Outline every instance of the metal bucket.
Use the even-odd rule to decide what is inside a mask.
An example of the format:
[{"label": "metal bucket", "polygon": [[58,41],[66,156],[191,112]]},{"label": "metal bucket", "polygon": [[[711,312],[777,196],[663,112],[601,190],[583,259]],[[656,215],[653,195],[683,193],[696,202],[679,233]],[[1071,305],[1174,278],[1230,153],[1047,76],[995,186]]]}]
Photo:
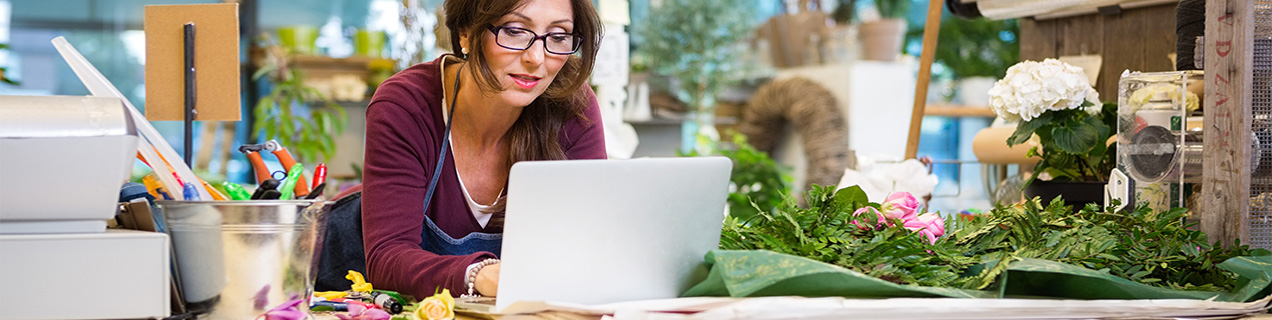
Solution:
[{"label": "metal bucket", "polygon": [[157,201],[165,219],[172,242],[181,292],[189,310],[201,314],[200,319],[252,319],[278,305],[293,299],[303,299],[308,307],[317,270],[316,265],[323,240],[326,216],[335,202],[311,200],[269,201]]}]

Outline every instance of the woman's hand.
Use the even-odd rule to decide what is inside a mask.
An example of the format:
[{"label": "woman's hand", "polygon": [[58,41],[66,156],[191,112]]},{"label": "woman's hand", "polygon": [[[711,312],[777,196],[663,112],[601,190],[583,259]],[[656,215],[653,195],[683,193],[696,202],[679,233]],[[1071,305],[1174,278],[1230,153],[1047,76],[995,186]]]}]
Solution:
[{"label": "woman's hand", "polygon": [[480,295],[490,297],[497,296],[497,290],[498,286],[500,265],[498,262],[484,267],[478,270],[476,278],[474,282],[474,286],[476,290]]}]

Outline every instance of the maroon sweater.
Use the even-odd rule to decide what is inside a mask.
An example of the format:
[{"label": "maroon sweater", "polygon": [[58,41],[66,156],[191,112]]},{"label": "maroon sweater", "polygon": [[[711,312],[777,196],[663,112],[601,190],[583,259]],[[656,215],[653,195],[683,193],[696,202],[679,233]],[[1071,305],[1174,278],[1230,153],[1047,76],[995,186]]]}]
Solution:
[{"label": "maroon sweater", "polygon": [[[438,159],[438,152],[444,137],[445,121],[441,112],[442,90],[439,60],[415,65],[392,76],[377,89],[367,110],[362,205],[363,233],[368,279],[375,287],[407,293],[419,298],[430,296],[439,288],[449,289],[454,296],[466,292],[464,271],[468,265],[495,256],[487,251],[464,256],[442,256],[420,249],[425,214],[451,237],[460,238],[483,229],[470,211],[457,176],[452,154],[448,151],[428,212],[423,212],[423,199]],[[559,131],[559,141],[568,159],[602,159],[606,157],[599,107],[594,94],[588,86],[582,86],[589,101],[583,117],[568,120]]]}]

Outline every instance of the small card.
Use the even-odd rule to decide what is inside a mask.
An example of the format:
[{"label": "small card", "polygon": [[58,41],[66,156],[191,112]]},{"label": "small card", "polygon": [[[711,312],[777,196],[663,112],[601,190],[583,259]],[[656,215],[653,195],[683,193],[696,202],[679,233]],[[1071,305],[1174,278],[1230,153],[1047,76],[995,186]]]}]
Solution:
[{"label": "small card", "polygon": [[194,120],[237,121],[241,118],[238,3],[220,4],[168,5],[146,5],[144,11],[144,23],[146,42],[145,82],[146,90],[145,113],[150,121],[184,120],[185,101],[184,78],[184,25],[192,21],[195,26],[194,56],[196,109],[197,114]]},{"label": "small card", "polygon": [[1102,56],[1098,55],[1082,55],[1078,56],[1062,56],[1057,59],[1061,61],[1082,68],[1087,76],[1089,81],[1092,85],[1096,84],[1100,73],[1102,62]]}]

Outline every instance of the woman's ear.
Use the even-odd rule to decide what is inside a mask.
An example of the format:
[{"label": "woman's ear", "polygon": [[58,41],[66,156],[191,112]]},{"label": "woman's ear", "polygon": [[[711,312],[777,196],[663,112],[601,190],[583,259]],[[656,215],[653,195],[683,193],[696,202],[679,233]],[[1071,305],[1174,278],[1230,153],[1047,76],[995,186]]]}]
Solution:
[{"label": "woman's ear", "polygon": [[471,45],[469,41],[468,33],[462,29],[458,31],[459,38],[460,52],[463,57],[467,57],[468,53],[474,51],[470,47]]}]

